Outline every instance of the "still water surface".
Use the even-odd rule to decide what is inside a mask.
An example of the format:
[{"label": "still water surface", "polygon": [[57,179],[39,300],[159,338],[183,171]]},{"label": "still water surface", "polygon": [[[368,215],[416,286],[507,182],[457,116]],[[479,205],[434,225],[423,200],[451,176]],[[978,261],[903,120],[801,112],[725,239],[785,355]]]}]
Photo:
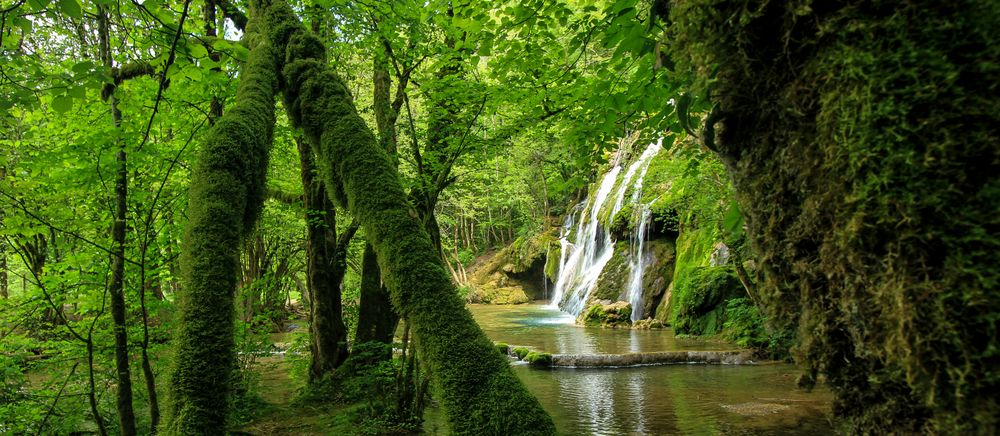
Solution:
[{"label": "still water surface", "polygon": [[[818,389],[810,393],[796,389],[797,368],[787,364],[767,364],[747,366],[712,365],[675,365],[609,369],[537,369],[516,362],[513,369],[553,417],[560,432],[569,435],[762,434],[802,434],[819,435],[833,433],[826,417],[832,396],[826,389]],[[734,348],[731,344],[691,339],[677,339],[670,330],[653,331],[589,328],[574,325],[572,317],[542,305],[501,306],[485,305],[470,305],[470,310],[491,339],[513,345],[526,346],[552,353],[619,353],[680,350],[721,350]]]}]

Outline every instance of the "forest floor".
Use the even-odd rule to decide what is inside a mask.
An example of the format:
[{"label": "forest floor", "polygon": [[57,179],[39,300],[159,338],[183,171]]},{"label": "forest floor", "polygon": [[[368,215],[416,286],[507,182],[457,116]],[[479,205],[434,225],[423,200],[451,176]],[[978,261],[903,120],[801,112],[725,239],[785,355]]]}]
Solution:
[{"label": "forest floor", "polygon": [[253,435],[307,435],[353,434],[348,411],[351,406],[336,406],[332,405],[312,406],[294,402],[301,384],[290,376],[291,364],[279,355],[261,359],[258,363],[261,377],[258,391],[263,402],[256,417],[249,423],[239,428],[238,433]]}]

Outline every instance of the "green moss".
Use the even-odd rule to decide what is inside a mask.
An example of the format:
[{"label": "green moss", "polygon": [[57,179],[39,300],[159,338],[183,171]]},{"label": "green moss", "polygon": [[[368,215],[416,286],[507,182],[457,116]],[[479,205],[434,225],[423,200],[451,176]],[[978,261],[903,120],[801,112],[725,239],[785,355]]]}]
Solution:
[{"label": "green moss", "polygon": [[499,353],[504,356],[508,356],[509,354],[510,348],[509,344],[501,342],[499,342],[494,345]]},{"label": "green moss", "polygon": [[671,324],[676,332],[681,334],[712,335],[720,332],[723,326],[728,300],[741,297],[746,294],[731,267],[720,267],[699,267],[688,272],[683,280],[676,282],[676,291],[677,297],[675,314]]},{"label": "green moss", "polygon": [[834,411],[856,433],[995,433],[1000,422],[997,367],[1000,265],[1000,95],[995,84],[1000,82],[1000,3],[965,0],[947,5],[873,0],[845,3],[701,0],[672,3],[669,20],[671,50],[680,74],[699,78],[694,95],[704,95],[709,85],[720,121],[712,138],[735,183],[752,247],[757,252],[764,279],[759,288],[769,318],[800,333],[796,357],[809,369],[806,382],[825,375],[836,397]]},{"label": "green moss", "polygon": [[287,4],[275,2],[268,13],[271,42],[283,54],[283,88],[286,108],[294,126],[301,128],[316,152],[319,171],[334,200],[346,206],[362,225],[376,253],[384,282],[389,290],[393,306],[412,326],[421,353],[442,393],[441,401],[448,415],[451,430],[457,434],[513,432],[531,434],[554,434],[555,429],[551,419],[527,390],[473,319],[460,298],[429,236],[409,202],[393,159],[376,141],[374,136],[358,113],[345,83],[327,67],[323,44],[303,27]]},{"label": "green moss", "polygon": [[578,317],[577,322],[587,326],[596,326],[612,328],[617,327],[627,327],[631,325],[631,317],[632,307],[628,302],[620,301],[615,303],[605,302],[596,302],[592,304]]},{"label": "green moss", "polygon": [[524,360],[530,364],[534,366],[544,367],[548,367],[552,365],[552,355],[548,353],[536,352],[530,352],[525,356]]},{"label": "green moss", "polygon": [[625,293],[630,271],[629,258],[629,249],[627,241],[621,241],[616,244],[614,254],[605,266],[597,280],[594,290],[586,303],[588,306],[595,302],[603,300],[616,301],[622,298]]},{"label": "green moss", "polygon": [[524,360],[525,357],[529,354],[530,350],[526,348],[520,347],[516,347],[518,348],[514,348],[513,352],[516,357],[520,360]]},{"label": "green moss", "polygon": [[632,204],[627,204],[611,219],[611,223],[608,231],[618,240],[627,240],[629,237],[635,230],[633,225],[636,220],[634,216]]},{"label": "green moss", "polygon": [[559,270],[559,263],[561,255],[561,245],[557,242],[550,244],[545,263],[544,270],[545,277],[553,283],[558,280]]},{"label": "green moss", "polygon": [[[207,134],[193,169],[188,202],[188,220],[180,262],[183,286],[178,294],[178,316],[174,341],[174,354],[164,432],[170,434],[220,434],[225,432],[232,370],[235,364],[233,328],[234,296],[239,268],[239,249],[247,232],[257,220],[263,203],[264,184],[275,119],[274,107],[277,78],[274,51],[269,43],[262,41],[255,45],[241,71],[241,80],[234,103]],[[251,41],[258,28],[253,26],[248,31]]]}]

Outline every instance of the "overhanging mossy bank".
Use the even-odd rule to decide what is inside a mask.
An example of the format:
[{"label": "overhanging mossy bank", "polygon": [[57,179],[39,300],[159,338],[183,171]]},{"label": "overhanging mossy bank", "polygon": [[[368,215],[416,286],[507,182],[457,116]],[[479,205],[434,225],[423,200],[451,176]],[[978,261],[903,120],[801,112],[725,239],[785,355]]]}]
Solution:
[{"label": "overhanging mossy bank", "polygon": [[799,330],[798,357],[814,376],[824,373],[837,397],[834,410],[856,432],[996,432],[1000,415],[1000,361],[998,331],[1000,313],[1000,146],[1000,33],[1000,1],[927,2],[859,1],[846,3],[700,0],[673,3],[667,19],[679,72],[699,78],[702,95],[710,88],[718,117],[714,145],[730,170],[765,280],[760,289],[770,316]]}]

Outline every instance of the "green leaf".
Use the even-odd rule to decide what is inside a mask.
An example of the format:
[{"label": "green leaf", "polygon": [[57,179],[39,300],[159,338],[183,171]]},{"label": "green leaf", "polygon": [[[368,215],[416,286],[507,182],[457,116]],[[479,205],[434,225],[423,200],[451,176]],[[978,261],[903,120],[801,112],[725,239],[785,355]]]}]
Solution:
[{"label": "green leaf", "polygon": [[735,201],[731,203],[731,204],[729,209],[724,216],[723,223],[724,230],[732,236],[738,236],[742,234],[743,228],[743,215],[739,209]]},{"label": "green leaf", "polygon": [[680,125],[688,134],[695,135],[694,131],[692,129],[689,114],[690,107],[692,100],[689,94],[686,93],[679,96],[676,103],[677,112]]},{"label": "green leaf", "polygon": [[52,102],[52,108],[58,113],[64,113],[72,109],[73,103],[73,98],[67,95],[61,95],[54,98]]},{"label": "green leaf", "polygon": [[74,86],[68,89],[68,95],[74,98],[80,99],[82,100],[86,98],[86,88],[82,86]]},{"label": "green leaf", "polygon": [[190,47],[190,52],[191,56],[195,58],[199,58],[206,57],[208,54],[207,49],[203,45],[199,44],[191,44]]},{"label": "green leaf", "polygon": [[79,74],[83,74],[88,72],[92,70],[95,66],[94,62],[88,61],[83,61],[78,63],[77,63],[71,68],[74,73]]},{"label": "green leaf", "polygon": [[74,18],[79,19],[83,17],[82,6],[79,0],[59,0],[58,7],[61,12],[70,17]]}]

